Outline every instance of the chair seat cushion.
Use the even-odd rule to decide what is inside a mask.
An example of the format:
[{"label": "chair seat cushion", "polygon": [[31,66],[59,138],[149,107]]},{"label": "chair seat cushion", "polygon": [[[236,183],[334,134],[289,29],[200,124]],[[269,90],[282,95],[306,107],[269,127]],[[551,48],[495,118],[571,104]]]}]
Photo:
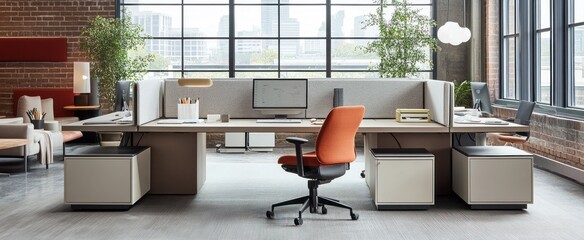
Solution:
[{"label": "chair seat cushion", "polygon": [[[303,156],[303,160],[304,166],[308,166],[317,167],[323,165],[317,160],[316,153],[317,152],[310,152],[308,153],[304,153]],[[278,163],[283,165],[296,166],[297,164],[296,155],[289,154],[287,155],[283,155],[278,159]]]},{"label": "chair seat cushion", "polygon": [[524,137],[522,137],[510,135],[500,135],[496,137],[500,141],[502,141],[511,143],[522,144],[526,142],[528,140]]},{"label": "chair seat cushion", "polygon": [[83,135],[81,131],[62,131],[63,138],[63,142],[68,142],[82,137]]}]

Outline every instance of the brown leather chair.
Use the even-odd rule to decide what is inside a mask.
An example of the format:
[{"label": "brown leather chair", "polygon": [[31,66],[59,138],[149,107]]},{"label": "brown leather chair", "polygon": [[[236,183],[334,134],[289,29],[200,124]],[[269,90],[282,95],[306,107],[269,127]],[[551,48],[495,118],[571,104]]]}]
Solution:
[{"label": "brown leather chair", "polygon": [[302,153],[302,144],[308,143],[308,140],[294,137],[290,137],[285,140],[295,145],[296,155],[284,155],[279,158],[278,162],[285,171],[296,174],[301,177],[309,179],[308,181],[309,195],[278,203],[272,205],[271,210],[266,212],[266,216],[271,219],[274,217],[274,207],[297,204],[303,204],[300,209],[298,218],[293,219],[296,226],[303,224],[302,213],[308,208],[310,208],[310,213],[316,213],[318,207],[321,207],[321,214],[327,214],[326,205],[349,209],[351,220],[357,220],[359,215],[353,212],[351,207],[342,203],[335,199],[318,196],[317,189],[319,185],[328,183],[344,174],[349,167],[349,163],[356,159],[355,145],[354,141],[356,133],[364,115],[365,110],[365,106],[346,106],[335,108],[329,113],[319,132],[315,145],[315,152]]}]

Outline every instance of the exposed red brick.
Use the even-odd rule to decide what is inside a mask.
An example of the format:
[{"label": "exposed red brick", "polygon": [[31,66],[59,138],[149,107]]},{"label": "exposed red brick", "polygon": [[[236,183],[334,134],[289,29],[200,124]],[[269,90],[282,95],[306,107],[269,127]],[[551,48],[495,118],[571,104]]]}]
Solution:
[{"label": "exposed red brick", "polygon": [[86,60],[85,53],[79,51],[80,30],[87,25],[88,20],[98,15],[109,17],[115,17],[115,0],[74,1],[70,0],[37,0],[33,1],[21,0],[12,0],[8,1],[2,0],[0,4],[0,37],[68,37],[67,54],[67,62],[50,63],[18,62],[0,62],[0,115],[14,116],[12,102],[12,88],[40,87],[55,88],[72,87],[73,77],[73,62]]}]

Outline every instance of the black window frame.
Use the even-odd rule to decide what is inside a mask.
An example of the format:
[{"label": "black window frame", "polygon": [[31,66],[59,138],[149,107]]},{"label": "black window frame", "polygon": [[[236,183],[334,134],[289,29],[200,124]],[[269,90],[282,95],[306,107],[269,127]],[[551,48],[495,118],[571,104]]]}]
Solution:
[{"label": "black window frame", "polygon": [[[116,17],[123,17],[120,13],[125,6],[138,6],[142,5],[155,6],[180,6],[182,11],[181,22],[181,37],[156,37],[152,39],[171,40],[181,40],[181,64],[180,69],[164,70],[148,70],[148,72],[171,73],[179,73],[180,77],[185,77],[185,75],[194,72],[222,72],[227,73],[229,78],[235,78],[237,73],[248,72],[275,72],[279,77],[286,72],[320,72],[325,74],[325,77],[330,78],[336,73],[350,72],[353,73],[376,73],[378,70],[366,69],[361,70],[341,69],[335,69],[332,65],[332,41],[349,39],[360,40],[373,40],[377,38],[373,37],[339,37],[331,36],[331,7],[340,6],[379,6],[371,2],[372,3],[361,3],[357,0],[352,3],[331,3],[335,0],[324,0],[324,3],[280,3],[280,0],[274,3],[235,3],[236,0],[228,0],[227,3],[187,3],[183,0],[178,3],[124,3],[124,0],[116,0]],[[326,12],[325,20],[326,26],[326,35],[323,37],[280,37],[280,30],[277,37],[235,37],[235,6],[255,6],[272,5],[277,6],[280,13],[280,7],[289,5],[298,6],[325,6]],[[229,7],[229,37],[184,37],[184,12],[185,6],[198,6],[205,6],[220,5]],[[324,40],[326,45],[325,56],[325,68],[322,70],[313,70],[309,69],[295,70],[282,69],[281,62],[280,41],[290,39],[311,39]],[[185,49],[184,40],[198,40],[200,39],[206,39],[210,40],[219,39],[229,40],[228,66],[228,70],[216,69],[185,69]],[[236,68],[236,48],[235,41],[242,39],[273,39],[278,41],[278,61],[276,70],[259,70],[255,69],[248,70]],[[429,3],[413,3],[408,5],[413,6],[419,6],[430,7],[431,17],[436,20],[436,0],[429,0]],[[431,78],[437,76],[436,64],[437,60],[437,54],[433,51],[431,58],[433,63],[431,69],[420,70],[421,73],[428,72]],[[436,27],[432,31],[433,37],[436,37]]]},{"label": "black window frame", "polygon": [[570,14],[565,14],[574,10],[572,3],[573,0],[563,1],[551,1],[551,20],[550,24],[551,32],[550,36],[553,42],[551,50],[551,95],[550,104],[543,104],[536,101],[536,85],[537,81],[536,72],[536,61],[532,56],[536,55],[536,40],[537,27],[535,23],[537,19],[537,0],[519,1],[517,14],[519,14],[518,21],[520,36],[523,36],[520,42],[520,57],[518,67],[519,76],[518,95],[515,99],[507,99],[503,98],[505,89],[504,78],[505,71],[504,64],[503,35],[505,34],[503,26],[504,26],[505,0],[499,0],[500,9],[499,13],[500,35],[500,66],[499,93],[501,97],[495,101],[495,104],[506,107],[517,108],[519,101],[522,100],[536,102],[535,112],[579,120],[584,119],[584,108],[572,107],[573,89],[571,82],[570,46],[569,31],[569,27],[577,24],[568,24]]}]

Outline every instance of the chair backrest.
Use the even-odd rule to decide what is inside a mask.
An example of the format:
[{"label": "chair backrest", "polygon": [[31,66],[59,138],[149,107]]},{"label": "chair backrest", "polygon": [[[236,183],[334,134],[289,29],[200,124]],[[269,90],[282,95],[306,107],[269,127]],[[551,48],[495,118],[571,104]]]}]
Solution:
[{"label": "chair backrest", "polygon": [[[523,125],[529,125],[531,116],[535,105],[535,102],[531,102],[525,101],[522,100],[519,105],[514,121],[515,123]],[[516,133],[516,134],[524,136],[529,137],[529,132],[520,132]]]},{"label": "chair backrest", "polygon": [[361,105],[359,106],[347,106],[337,107],[330,111],[321,128],[315,143],[315,148],[318,161],[325,165],[347,163],[354,161],[356,157],[355,148],[355,136],[365,113],[365,107]]}]

